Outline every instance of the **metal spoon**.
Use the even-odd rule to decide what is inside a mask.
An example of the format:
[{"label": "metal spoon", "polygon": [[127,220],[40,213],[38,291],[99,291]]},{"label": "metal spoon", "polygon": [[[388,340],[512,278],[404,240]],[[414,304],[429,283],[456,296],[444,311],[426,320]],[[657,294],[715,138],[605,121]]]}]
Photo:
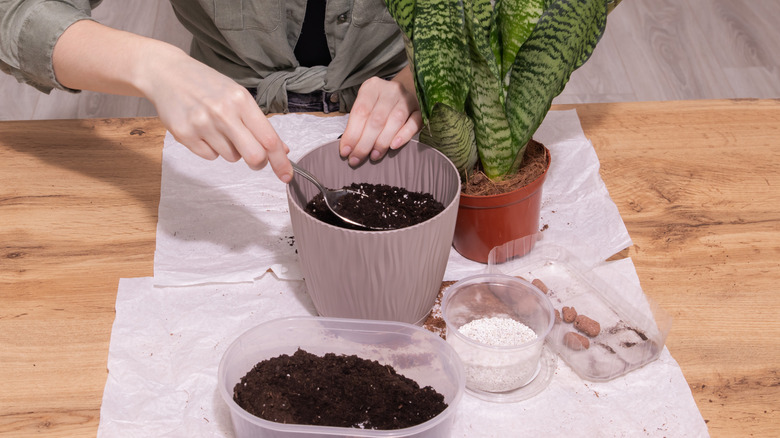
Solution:
[{"label": "metal spoon", "polygon": [[331,212],[337,217],[343,221],[350,224],[364,229],[373,230],[385,230],[388,228],[374,227],[365,225],[347,217],[335,210],[339,199],[349,194],[357,195],[365,198],[367,195],[358,191],[347,189],[330,189],[324,186],[319,180],[306,170],[298,166],[295,162],[291,162],[294,171],[311,182],[321,191],[326,205]]}]

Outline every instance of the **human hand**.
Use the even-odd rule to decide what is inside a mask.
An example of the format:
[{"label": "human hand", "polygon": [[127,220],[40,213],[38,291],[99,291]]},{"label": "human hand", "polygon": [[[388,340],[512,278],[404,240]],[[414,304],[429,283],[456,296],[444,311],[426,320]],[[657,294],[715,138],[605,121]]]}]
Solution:
[{"label": "human hand", "polygon": [[235,162],[242,158],[249,167],[256,170],[264,167],[268,161],[278,178],[286,183],[292,179],[292,168],[287,155],[289,149],[280,138],[249,92],[229,78],[191,58],[167,67],[160,80],[156,82],[147,95],[155,106],[161,120],[175,138],[196,154],[207,159],[215,159],[219,156],[230,162]]},{"label": "human hand", "polygon": [[242,157],[251,169],[261,169],[269,162],[277,176],[284,182],[291,181],[293,171],[287,155],[289,151],[247,90],[219,72],[197,61],[178,48],[166,43],[108,27],[89,20],[81,20],[68,27],[55,44],[52,60],[57,79],[66,87],[116,94],[146,97],[154,104],[163,123],[176,139],[198,155],[207,159],[214,159],[220,156],[233,163]]},{"label": "human hand", "polygon": [[393,80],[389,81],[376,77],[371,78],[362,84],[352,108],[346,128],[341,138],[339,149],[341,157],[349,157],[348,161],[351,166],[355,166],[364,161],[366,157],[374,161],[383,157],[389,149],[398,149],[407,143],[422,127],[422,118],[414,87],[410,69],[406,66]]}]

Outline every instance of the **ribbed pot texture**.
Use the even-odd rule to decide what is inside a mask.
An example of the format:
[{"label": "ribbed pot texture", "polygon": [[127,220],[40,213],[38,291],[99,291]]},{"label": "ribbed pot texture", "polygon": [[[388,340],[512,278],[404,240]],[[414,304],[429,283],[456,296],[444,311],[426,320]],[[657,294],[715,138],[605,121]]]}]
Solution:
[{"label": "ribbed pot texture", "polygon": [[318,177],[329,188],[340,188],[353,182],[390,185],[416,192],[429,193],[445,206],[445,210],[433,218],[411,227],[386,231],[362,231],[345,229],[324,223],[305,212],[305,204],[318,193],[315,186],[297,175],[287,187],[289,209],[302,270],[308,291],[319,314],[328,317],[386,320],[422,324],[433,306],[441,285],[452,244],[461,186],[458,172],[450,160],[433,148],[413,140],[403,148],[390,152],[379,162],[368,161],[353,169],[338,155],[338,141],[327,143],[305,155],[297,163]]}]

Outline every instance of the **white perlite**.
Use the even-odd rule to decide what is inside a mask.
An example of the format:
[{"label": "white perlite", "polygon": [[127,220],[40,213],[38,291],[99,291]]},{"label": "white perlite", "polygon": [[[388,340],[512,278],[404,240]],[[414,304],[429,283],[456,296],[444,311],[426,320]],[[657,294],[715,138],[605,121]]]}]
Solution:
[{"label": "white perlite", "polygon": [[[517,350],[506,350],[486,351],[482,349],[476,349],[457,339],[448,337],[463,360],[467,378],[467,387],[473,390],[492,392],[501,392],[513,390],[527,384],[533,377],[537,369],[538,349],[534,348],[521,348]],[[503,347],[510,346],[518,346],[537,338],[537,334],[530,328],[524,324],[509,318],[489,317],[475,320],[460,327],[458,331],[465,336],[471,339],[487,345]]]},{"label": "white perlite", "polygon": [[537,338],[536,333],[529,327],[524,324],[509,318],[489,317],[474,320],[460,327],[459,332],[468,337],[478,342],[493,346],[508,346],[519,345]]}]

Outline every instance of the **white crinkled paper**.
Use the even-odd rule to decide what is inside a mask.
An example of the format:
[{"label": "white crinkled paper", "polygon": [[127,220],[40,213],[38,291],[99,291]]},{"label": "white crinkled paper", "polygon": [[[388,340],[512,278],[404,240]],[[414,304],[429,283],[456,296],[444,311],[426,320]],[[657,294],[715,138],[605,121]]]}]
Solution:
[{"label": "white crinkled paper", "polygon": [[[260,171],[253,171],[241,161],[232,163],[220,159],[208,161],[196,156],[167,133],[164,144],[162,176],[154,267],[155,285],[177,286],[210,283],[251,282],[270,269],[280,278],[301,279],[287,205],[285,184],[278,180],[269,166]],[[346,125],[346,116],[327,118],[305,115],[287,115],[270,117],[271,123],[291,150],[289,159],[296,160],[321,143],[335,139],[342,133]]]},{"label": "white crinkled paper", "polygon": [[[122,279],[119,286],[116,318],[112,332],[108,362],[108,374],[100,416],[99,437],[135,436],[140,437],[233,437],[229,412],[217,391],[217,368],[222,355],[232,341],[245,331],[264,321],[292,315],[313,315],[315,311],[301,281],[279,280],[267,274],[253,283],[215,284],[181,287],[156,288],[152,278]],[[707,429],[680,368],[665,348],[659,359],[637,370],[608,382],[590,382],[581,379],[560,359],[549,387],[535,397],[518,403],[500,404],[487,402],[465,394],[456,414],[452,436],[462,438],[530,436],[535,437],[559,436],[563,432],[576,436],[621,437],[707,437]],[[632,262],[627,259],[599,266],[599,274],[608,279],[612,275],[638,282]]]},{"label": "white crinkled paper", "polygon": [[[243,164],[201,160],[167,135],[165,142],[154,278],[124,279],[120,281],[108,360],[108,377],[104,392],[98,436],[232,437],[228,410],[217,394],[217,367],[224,350],[242,332],[264,321],[281,317],[316,313],[300,276],[284,186],[269,169],[251,171]],[[452,437],[558,436],[562,431],[578,436],[664,436],[687,437],[707,436],[707,429],[677,363],[665,348],[659,359],[638,370],[608,382],[599,383],[582,380],[560,359],[550,385],[539,395],[518,403],[494,404],[465,395],[456,417]],[[640,283],[630,259],[607,263],[602,261],[631,244],[626,228],[598,173],[600,164],[591,143],[585,138],[575,111],[550,112],[535,136],[551,150],[552,162],[544,187],[540,225],[546,226],[538,245],[562,245],[587,265],[595,267],[603,278]],[[337,138],[345,128],[347,116],[324,118],[297,114],[271,117],[270,121],[290,148],[293,161],[320,144]],[[487,266],[467,260],[452,250],[444,280],[454,280],[485,271]],[[264,275],[270,269],[275,275]]]}]

